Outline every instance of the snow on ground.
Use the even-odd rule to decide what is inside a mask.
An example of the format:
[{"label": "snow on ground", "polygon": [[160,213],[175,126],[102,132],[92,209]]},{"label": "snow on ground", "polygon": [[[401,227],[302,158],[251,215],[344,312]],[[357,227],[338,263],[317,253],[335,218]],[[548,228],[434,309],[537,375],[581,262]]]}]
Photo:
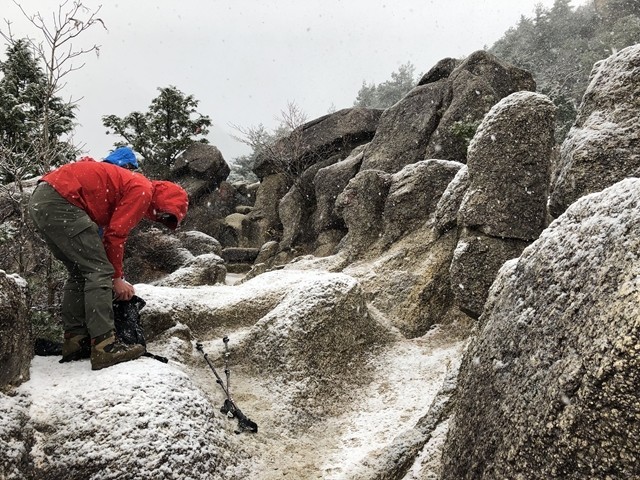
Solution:
[{"label": "snow on ground", "polygon": [[363,403],[359,405],[357,412],[336,420],[340,431],[334,450],[323,462],[322,469],[325,479],[337,479],[349,478],[349,473],[358,471],[364,458],[368,455],[374,455],[393,440],[399,434],[415,426],[419,419],[427,413],[428,408],[441,386],[450,362],[460,355],[462,344],[456,344],[427,351],[417,342],[407,341],[395,345],[376,361],[378,366],[376,379],[363,394]]},{"label": "snow on ground", "polygon": [[[370,384],[354,393],[341,414],[322,416],[304,432],[289,427],[282,412],[293,386],[274,385],[268,373],[258,378],[233,365],[233,349],[247,332],[246,326],[227,331],[231,341],[232,395],[246,416],[258,423],[259,433],[235,435],[236,420],[226,418],[219,411],[225,396],[201,355],[194,351],[186,358],[171,352],[193,346],[176,336],[150,343],[149,351],[173,358],[168,365],[146,358],[91,372],[89,361],[59,364],[56,357],[35,357],[32,363],[30,380],[20,387],[15,397],[0,396],[0,412],[24,410],[35,435],[31,454],[37,466],[56,472],[65,470],[77,474],[85,458],[96,468],[82,477],[95,480],[136,478],[233,479],[246,478],[269,480],[285,478],[334,480],[367,477],[362,466],[364,458],[374,458],[400,434],[412,428],[427,412],[451,365],[457,365],[465,342],[460,335],[450,333],[446,327],[435,328],[423,337],[409,340],[400,338],[368,360],[375,370]],[[166,303],[198,301],[216,307],[230,302],[239,304],[266,289],[278,295],[312,276],[319,280],[323,279],[323,272],[284,270],[261,275],[244,284],[183,289],[135,286],[141,295],[156,308]],[[222,340],[210,339],[202,343],[222,376],[225,368],[221,364]],[[16,418],[0,423],[0,437],[10,429]],[[427,464],[438,461],[428,455],[420,461]],[[20,446],[12,445],[14,457],[20,455]],[[181,357],[188,363],[176,362]]]},{"label": "snow on ground", "polygon": [[[372,359],[376,372],[371,383],[356,396],[357,400],[345,405],[344,412],[338,416],[320,418],[304,432],[292,428],[282,419],[287,417],[282,410],[287,405],[280,400],[288,396],[282,385],[272,385],[268,376],[261,378],[249,377],[232,365],[234,398],[244,413],[259,425],[258,435],[246,434],[236,438],[247,450],[256,463],[250,477],[258,480],[295,479],[342,480],[356,478],[372,478],[362,466],[362,459],[382,454],[381,449],[391,443],[396,436],[414,427],[419,419],[426,414],[433,399],[440,388],[449,368],[457,367],[465,342],[437,328],[421,338],[398,341]],[[205,371],[203,375],[194,372],[216,406],[220,406],[224,398],[211,373]],[[212,355],[221,350],[222,342],[210,342],[205,349]],[[429,458],[422,460],[437,463],[439,458]],[[428,452],[438,451],[434,446]]]}]

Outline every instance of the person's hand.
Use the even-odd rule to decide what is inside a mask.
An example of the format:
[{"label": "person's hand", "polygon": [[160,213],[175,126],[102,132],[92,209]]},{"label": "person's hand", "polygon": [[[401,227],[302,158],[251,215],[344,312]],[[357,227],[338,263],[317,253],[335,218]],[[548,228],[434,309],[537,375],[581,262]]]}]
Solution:
[{"label": "person's hand", "polygon": [[130,300],[135,294],[135,290],[133,286],[125,280],[121,278],[115,278],[113,282],[114,300],[125,301]]}]

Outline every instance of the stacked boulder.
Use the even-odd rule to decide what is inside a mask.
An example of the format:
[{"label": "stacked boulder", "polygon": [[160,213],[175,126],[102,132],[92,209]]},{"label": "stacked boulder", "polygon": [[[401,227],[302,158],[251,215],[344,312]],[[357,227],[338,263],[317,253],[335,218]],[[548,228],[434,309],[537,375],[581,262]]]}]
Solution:
[{"label": "stacked boulder", "polygon": [[519,256],[523,249],[540,235],[547,222],[546,205],[549,187],[550,161],[554,140],[555,106],[545,95],[529,92],[517,92],[499,102],[483,120],[469,147],[468,158],[468,185],[457,214],[457,223],[461,231],[451,266],[451,282],[458,306],[472,317],[479,318],[489,289],[501,265],[507,260]]},{"label": "stacked boulder", "polygon": [[307,123],[294,130],[289,136],[278,141],[270,151],[270,155],[265,154],[258,158],[254,171],[261,180],[261,184],[257,194],[256,207],[248,216],[245,224],[246,230],[250,232],[246,237],[247,246],[259,247],[268,241],[275,240],[280,242],[284,238],[283,249],[291,249],[297,243],[304,243],[307,238],[302,232],[309,231],[310,221],[316,206],[314,178],[320,169],[347,158],[356,147],[368,143],[374,136],[382,110],[359,108],[352,108],[338,111]]},{"label": "stacked boulder", "polygon": [[363,277],[365,288],[375,292],[371,300],[373,305],[390,316],[403,334],[410,337],[422,335],[433,325],[453,316],[456,308],[475,319],[480,316],[490,287],[503,263],[520,255],[524,248],[539,236],[547,222],[546,204],[556,106],[546,97],[532,92],[517,92],[505,98],[493,107],[481,124],[470,145],[468,164],[443,160],[428,160],[414,163],[393,174],[378,170],[363,170],[356,175],[338,197],[336,207],[349,231],[340,244],[341,252],[350,262],[383,256],[374,269]]},{"label": "stacked boulder", "polygon": [[[342,240],[349,230],[352,244],[360,242],[341,214],[345,209],[336,203],[340,195],[359,172],[373,171],[349,187],[352,193],[345,192],[341,201],[348,201],[357,185],[370,179],[386,198],[385,184],[391,182],[384,174],[396,174],[406,166],[434,158],[466,162],[466,148],[475,128],[492,106],[502,98],[516,91],[535,89],[535,82],[528,72],[503,63],[487,52],[477,51],[461,62],[451,59],[443,59],[426,74],[415,88],[396,104],[384,111],[358,108],[343,110],[307,123],[276,144],[271,155],[262,155],[253,171],[261,178],[255,209],[242,221],[242,245],[258,248],[266,242],[275,240],[280,243],[278,265],[305,253],[324,256],[336,253],[345,244]],[[376,205],[385,198],[371,199],[368,216],[357,226],[362,232],[367,229],[365,242],[372,241],[383,227],[379,225],[384,206]],[[402,209],[401,202],[395,212],[389,211],[384,221],[396,221],[391,218]],[[398,184],[398,192],[392,193],[390,204],[406,189]],[[406,171],[404,181],[410,183],[411,172]],[[391,243],[394,234],[385,239]]]}]

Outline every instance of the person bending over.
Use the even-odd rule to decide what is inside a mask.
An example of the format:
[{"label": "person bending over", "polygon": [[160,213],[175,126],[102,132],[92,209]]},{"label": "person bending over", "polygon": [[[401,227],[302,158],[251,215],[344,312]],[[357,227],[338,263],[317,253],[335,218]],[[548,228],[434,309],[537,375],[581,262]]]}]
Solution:
[{"label": "person bending over", "polygon": [[129,233],[144,217],[175,230],[185,217],[188,209],[188,194],[177,184],[166,181],[151,181],[141,174],[107,161],[99,162],[85,156],[77,162],[64,165],[43,176],[30,199],[29,212],[37,228],[55,257],[65,265],[69,275],[64,287],[61,313],[64,330],[63,357],[61,362],[90,357],[92,369],[97,370],[140,357],[146,349],[141,345],[125,345],[115,338],[112,300],[130,300],[135,293],[134,287],[124,279],[123,270],[124,246]]}]

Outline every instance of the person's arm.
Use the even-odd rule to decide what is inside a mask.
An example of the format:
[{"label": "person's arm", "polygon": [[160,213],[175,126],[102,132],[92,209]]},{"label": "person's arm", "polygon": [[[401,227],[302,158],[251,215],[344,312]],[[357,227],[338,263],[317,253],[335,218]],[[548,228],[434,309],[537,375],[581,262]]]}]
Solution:
[{"label": "person's arm", "polygon": [[148,209],[151,202],[152,190],[150,185],[136,184],[128,188],[121,198],[113,213],[109,224],[104,228],[103,241],[107,257],[114,268],[113,286],[116,297],[125,300],[129,299],[134,295],[133,287],[124,280],[123,263],[125,242],[130,232],[140,221]]}]

